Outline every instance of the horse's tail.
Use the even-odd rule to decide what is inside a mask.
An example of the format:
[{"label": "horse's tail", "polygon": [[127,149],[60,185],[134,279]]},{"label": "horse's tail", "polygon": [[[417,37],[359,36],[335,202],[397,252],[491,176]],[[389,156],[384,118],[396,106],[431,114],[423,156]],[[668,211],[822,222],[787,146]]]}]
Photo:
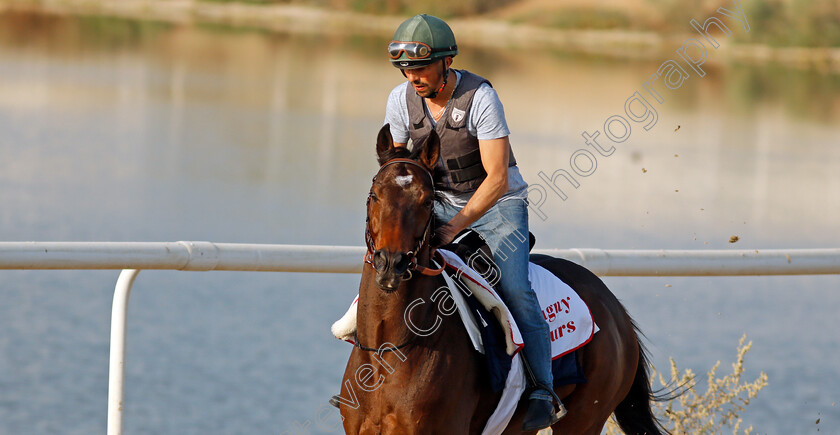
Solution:
[{"label": "horse's tail", "polygon": [[[658,395],[651,390],[648,358],[646,350],[640,340],[637,338],[639,349],[639,357],[635,375],[631,388],[627,395],[619,404],[614,411],[615,417],[621,430],[628,435],[642,434],[651,435],[660,435],[669,433],[653,414],[650,402],[663,401],[673,398],[673,394]],[[639,332],[634,322],[633,326],[638,338]]]}]

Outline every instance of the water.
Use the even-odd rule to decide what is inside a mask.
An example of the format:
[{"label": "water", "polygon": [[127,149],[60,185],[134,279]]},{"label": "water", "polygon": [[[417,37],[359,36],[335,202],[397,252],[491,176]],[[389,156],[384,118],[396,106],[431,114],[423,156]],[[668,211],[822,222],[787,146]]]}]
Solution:
[{"label": "water", "polygon": [[[376,166],[373,147],[388,91],[403,78],[385,62],[378,38],[301,36],[101,19],[13,14],[7,11],[0,16],[0,238],[9,241],[152,241],[205,240],[221,242],[362,245],[365,195]],[[660,64],[573,57],[542,51],[505,51],[464,47],[455,64],[489,77],[502,96],[516,153],[525,180],[546,187],[546,201],[530,214],[539,247],[742,249],[840,247],[840,147],[840,77],[743,64],[711,69],[705,78],[692,76],[681,89],[664,92],[656,123],[648,132],[635,123],[630,136],[610,157],[597,156],[597,168],[575,188],[560,183],[568,199],[556,197],[538,175],[570,168],[569,157],[585,145],[580,133],[602,130]],[[339,432],[326,428],[336,420],[324,412],[326,399],[337,391],[349,347],[331,338],[328,328],[356,294],[358,275],[143,271],[136,282],[129,313],[125,433],[250,433]],[[840,360],[838,276],[820,277],[606,278],[645,331],[655,365],[666,369],[669,355],[682,367],[704,373],[719,359],[726,374],[742,333],[755,343],[746,360],[748,381],[764,370],[771,380],[744,416],[760,433],[840,432]],[[0,434],[101,433],[105,428],[110,304],[117,271],[0,271]]]}]

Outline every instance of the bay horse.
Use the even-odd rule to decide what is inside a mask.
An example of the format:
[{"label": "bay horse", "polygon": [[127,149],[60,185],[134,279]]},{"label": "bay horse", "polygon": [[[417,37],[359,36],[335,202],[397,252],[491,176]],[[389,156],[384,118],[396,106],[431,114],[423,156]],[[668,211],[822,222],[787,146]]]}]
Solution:
[{"label": "bay horse", "polygon": [[[491,391],[484,357],[474,350],[459,316],[453,316],[454,302],[441,291],[443,281],[432,264],[433,250],[430,246],[433,230],[436,172],[440,143],[434,131],[422,147],[413,151],[394,146],[388,124],[380,130],[376,145],[380,169],[373,180],[367,203],[366,253],[359,292],[355,343],[344,373],[339,400],[344,429],[347,434],[396,434],[439,435],[481,434],[501,395]],[[548,269],[577,291],[589,307],[600,330],[582,350],[580,357],[587,382],[554,389],[567,406],[568,414],[552,427],[555,433],[580,435],[599,434],[610,415],[614,412],[620,428],[627,434],[661,434],[665,430],[652,415],[650,403],[656,399],[650,389],[647,357],[637,334],[637,327],[620,303],[599,278],[584,268],[569,261],[540,255],[532,255],[532,261]],[[527,400],[522,399],[504,434],[519,434]]]}]

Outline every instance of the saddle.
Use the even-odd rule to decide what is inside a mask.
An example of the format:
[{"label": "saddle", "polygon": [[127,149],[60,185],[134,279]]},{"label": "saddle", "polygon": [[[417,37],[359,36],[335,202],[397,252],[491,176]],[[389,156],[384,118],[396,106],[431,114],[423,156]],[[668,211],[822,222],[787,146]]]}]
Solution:
[{"label": "saddle", "polygon": [[[493,280],[489,279],[498,268],[493,258],[492,252],[484,237],[479,233],[471,228],[463,229],[449,244],[438,247],[454,253],[463,260],[472,268],[492,284]],[[529,230],[529,254],[536,243],[535,236]],[[498,286],[494,284],[494,289],[498,291]]]},{"label": "saddle", "polygon": [[[485,345],[485,354],[490,375],[491,385],[496,392],[500,390],[510,368],[510,360],[505,351],[504,333],[498,322],[492,322],[493,315],[488,312],[483,305],[472,298],[466,298],[474,317],[484,319],[480,322],[488,326],[482,330],[482,340]],[[440,247],[455,254],[467,265],[493,285],[494,290],[500,294],[497,280],[492,279],[498,271],[489,246],[483,236],[475,230],[468,228],[459,233],[451,243]],[[552,345],[552,369],[555,387],[586,382],[580,358],[580,350],[585,343],[589,341],[591,335],[581,344],[577,343],[566,349],[559,346]],[[549,287],[561,281],[552,274],[541,267],[530,264],[532,284],[539,297],[548,289],[540,287]],[[569,313],[568,307],[559,301],[544,307],[543,312],[546,321],[550,323],[556,320],[556,316]],[[552,343],[561,338],[562,330],[552,329],[550,332]],[[533,248],[536,240],[534,234],[529,231],[529,253]],[[597,325],[593,324],[592,334],[597,331]]]}]

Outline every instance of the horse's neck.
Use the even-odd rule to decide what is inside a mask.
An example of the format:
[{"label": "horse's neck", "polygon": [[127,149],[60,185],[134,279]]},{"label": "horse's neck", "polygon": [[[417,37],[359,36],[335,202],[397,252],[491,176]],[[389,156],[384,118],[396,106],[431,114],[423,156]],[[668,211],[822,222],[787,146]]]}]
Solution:
[{"label": "horse's neck", "polygon": [[411,316],[415,321],[420,322],[429,317],[433,317],[432,312],[436,307],[436,303],[430,299],[435,289],[435,278],[419,275],[408,281],[404,281],[397,290],[391,293],[386,293],[375,284],[375,271],[367,266],[363,272],[359,294],[357,325],[358,340],[366,347],[379,347],[389,342],[391,346],[397,346],[411,339],[416,335],[406,323],[406,311],[411,310]]}]

